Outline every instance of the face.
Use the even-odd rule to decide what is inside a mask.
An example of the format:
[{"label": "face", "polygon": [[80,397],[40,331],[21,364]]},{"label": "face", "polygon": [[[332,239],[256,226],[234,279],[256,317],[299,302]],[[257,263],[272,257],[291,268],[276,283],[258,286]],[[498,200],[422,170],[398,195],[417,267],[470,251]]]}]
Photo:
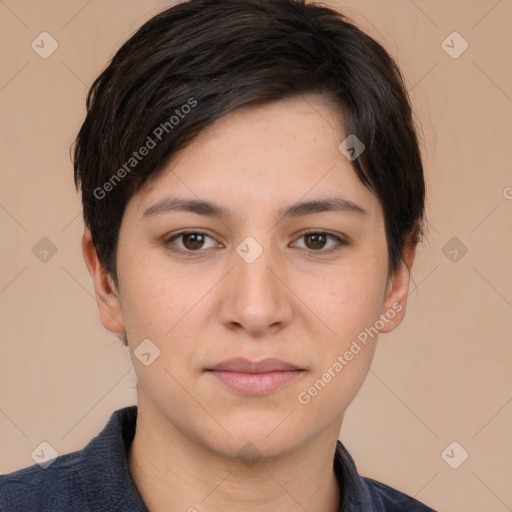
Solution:
[{"label": "face", "polygon": [[[387,333],[400,323],[404,314],[413,248],[395,274],[388,280],[388,258],[383,213],[378,199],[358,180],[350,162],[337,148],[344,139],[342,110],[314,94],[232,112],[202,132],[188,147],[175,154],[164,170],[146,184],[128,203],[120,230],[117,260],[119,291],[113,290],[112,280],[104,277],[87,231],[83,238],[84,256],[94,280],[103,325],[112,332],[126,332],[138,381],[138,400],[149,414],[174,431],[219,453],[232,456],[249,441],[268,456],[280,454],[330,429],[337,436],[345,410],[363,383],[374,354],[378,331]],[[252,375],[210,371],[217,365],[235,357],[255,362],[274,357],[300,370]],[[224,213],[215,215],[207,208],[192,210],[171,208],[171,199],[209,201]],[[298,202],[322,201],[337,200],[338,208],[304,206],[284,212]],[[145,365],[135,354],[145,351]]]}]

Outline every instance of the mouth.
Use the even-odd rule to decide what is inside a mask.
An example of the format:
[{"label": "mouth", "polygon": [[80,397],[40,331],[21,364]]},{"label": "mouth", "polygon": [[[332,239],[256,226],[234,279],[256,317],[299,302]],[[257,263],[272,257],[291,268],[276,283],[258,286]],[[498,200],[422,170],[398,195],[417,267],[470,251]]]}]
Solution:
[{"label": "mouth", "polygon": [[294,365],[278,359],[266,359],[259,362],[255,362],[242,358],[238,358],[225,361],[206,371],[216,379],[232,390],[245,395],[256,396],[267,394],[276,390],[305,374],[305,370]]}]

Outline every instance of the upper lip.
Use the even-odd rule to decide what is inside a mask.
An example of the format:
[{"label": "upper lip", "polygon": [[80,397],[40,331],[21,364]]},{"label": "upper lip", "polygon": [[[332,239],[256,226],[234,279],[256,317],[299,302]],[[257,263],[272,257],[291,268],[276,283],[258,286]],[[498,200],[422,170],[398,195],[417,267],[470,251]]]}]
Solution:
[{"label": "upper lip", "polygon": [[276,358],[267,358],[257,362],[242,358],[234,358],[222,362],[213,367],[207,369],[214,371],[231,371],[245,373],[260,373],[276,371],[292,371],[301,369],[292,364]]}]

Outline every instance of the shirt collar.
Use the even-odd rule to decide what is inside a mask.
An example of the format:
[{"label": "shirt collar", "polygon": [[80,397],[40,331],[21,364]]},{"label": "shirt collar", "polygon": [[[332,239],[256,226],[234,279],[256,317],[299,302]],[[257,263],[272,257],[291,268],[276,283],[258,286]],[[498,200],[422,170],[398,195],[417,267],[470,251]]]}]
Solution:
[{"label": "shirt collar", "polygon": [[341,502],[339,512],[379,512],[380,509],[376,507],[375,503],[370,494],[367,484],[359,474],[353,459],[345,447],[338,439],[333,464],[336,477],[340,488]]},{"label": "shirt collar", "polygon": [[114,411],[103,430],[86,445],[82,451],[84,471],[80,471],[79,478],[82,483],[91,505],[91,510],[98,510],[98,505],[103,504],[108,505],[105,509],[115,506],[115,510],[121,510],[129,512],[148,512],[146,507],[132,477],[128,467],[128,451],[135,434],[137,414],[137,406],[133,405]]}]

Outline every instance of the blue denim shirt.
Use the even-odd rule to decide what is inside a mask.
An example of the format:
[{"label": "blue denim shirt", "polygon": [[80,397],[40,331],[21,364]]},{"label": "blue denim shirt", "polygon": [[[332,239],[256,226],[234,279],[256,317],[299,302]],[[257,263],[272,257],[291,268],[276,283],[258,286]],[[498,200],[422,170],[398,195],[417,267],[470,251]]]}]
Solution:
[{"label": "blue denim shirt", "polygon": [[[102,431],[81,450],[59,456],[46,468],[37,464],[0,476],[0,512],[148,512],[128,469],[127,453],[135,434],[137,406],[133,405],[115,411]],[[342,443],[338,440],[334,463],[334,467],[343,500],[340,512],[399,512],[436,512],[412,498],[390,487],[371,479],[359,476],[353,460]]]}]

